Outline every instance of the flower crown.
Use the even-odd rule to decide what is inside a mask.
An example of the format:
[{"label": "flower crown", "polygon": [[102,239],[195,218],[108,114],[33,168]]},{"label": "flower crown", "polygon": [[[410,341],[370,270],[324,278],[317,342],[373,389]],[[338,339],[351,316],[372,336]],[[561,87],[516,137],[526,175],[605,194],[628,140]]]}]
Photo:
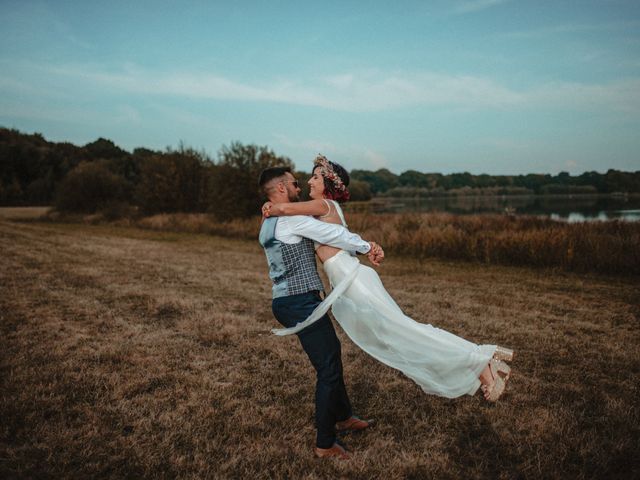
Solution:
[{"label": "flower crown", "polygon": [[331,164],[326,157],[320,154],[314,159],[314,168],[319,168],[321,175],[332,182],[336,191],[340,193],[346,192],[347,188],[342,180],[335,172]]}]

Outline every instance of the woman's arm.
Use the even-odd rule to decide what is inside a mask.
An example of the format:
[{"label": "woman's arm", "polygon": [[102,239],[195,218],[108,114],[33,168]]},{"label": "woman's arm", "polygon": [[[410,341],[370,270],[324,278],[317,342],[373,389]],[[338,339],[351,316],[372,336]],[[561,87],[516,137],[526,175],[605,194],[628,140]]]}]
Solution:
[{"label": "woman's arm", "polygon": [[315,216],[320,216],[328,214],[330,211],[330,203],[321,199],[303,202],[279,203],[266,202],[262,208],[263,216],[267,217],[274,216],[310,215]]}]

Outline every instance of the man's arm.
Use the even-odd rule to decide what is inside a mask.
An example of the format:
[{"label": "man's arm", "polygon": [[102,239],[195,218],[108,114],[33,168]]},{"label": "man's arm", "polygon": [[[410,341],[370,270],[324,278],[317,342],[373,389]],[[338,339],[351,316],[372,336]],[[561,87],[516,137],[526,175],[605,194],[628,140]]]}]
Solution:
[{"label": "man's arm", "polygon": [[275,216],[311,215],[316,217],[323,215],[328,215],[330,212],[330,205],[327,200],[321,199],[316,199],[314,200],[299,202],[275,203],[269,201],[263,204],[262,211],[264,217]]},{"label": "man's arm", "polygon": [[362,239],[359,235],[352,233],[347,229],[341,225],[324,222],[309,216],[295,215],[297,216],[284,217],[292,234],[308,238],[317,242],[323,244],[349,251],[355,251],[358,253],[365,254],[369,252],[371,248],[370,243]]}]

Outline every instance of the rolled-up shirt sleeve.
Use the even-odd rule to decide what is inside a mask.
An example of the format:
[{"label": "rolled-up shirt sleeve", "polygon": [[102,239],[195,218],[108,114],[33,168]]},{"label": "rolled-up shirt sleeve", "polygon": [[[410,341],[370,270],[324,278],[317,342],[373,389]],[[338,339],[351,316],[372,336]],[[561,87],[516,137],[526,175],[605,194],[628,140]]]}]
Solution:
[{"label": "rolled-up shirt sleeve", "polygon": [[308,238],[316,242],[349,251],[353,251],[363,254],[369,253],[370,245],[358,235],[350,231],[341,225],[323,222],[309,216],[297,215],[293,216],[285,217],[288,229],[291,234]]}]

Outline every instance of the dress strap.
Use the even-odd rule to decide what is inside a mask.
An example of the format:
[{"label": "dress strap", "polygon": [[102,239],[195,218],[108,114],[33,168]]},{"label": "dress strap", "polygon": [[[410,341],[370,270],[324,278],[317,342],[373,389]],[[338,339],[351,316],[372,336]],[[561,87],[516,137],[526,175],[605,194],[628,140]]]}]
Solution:
[{"label": "dress strap", "polygon": [[331,203],[326,199],[322,199],[326,205],[328,209],[327,213],[326,214],[319,217],[317,218],[324,218],[328,217],[331,213]]},{"label": "dress strap", "polygon": [[332,201],[332,202],[341,220],[342,224],[346,229],[347,225],[344,215],[340,206],[339,203],[333,200]]},{"label": "dress strap", "polygon": [[314,323],[325,315],[336,300],[340,296],[345,292],[355,279],[360,265],[359,261],[355,266],[345,277],[339,284],[335,286],[331,292],[313,311],[305,320],[292,327],[283,329],[271,329],[272,333],[278,336],[283,336],[297,333],[310,325]]}]

